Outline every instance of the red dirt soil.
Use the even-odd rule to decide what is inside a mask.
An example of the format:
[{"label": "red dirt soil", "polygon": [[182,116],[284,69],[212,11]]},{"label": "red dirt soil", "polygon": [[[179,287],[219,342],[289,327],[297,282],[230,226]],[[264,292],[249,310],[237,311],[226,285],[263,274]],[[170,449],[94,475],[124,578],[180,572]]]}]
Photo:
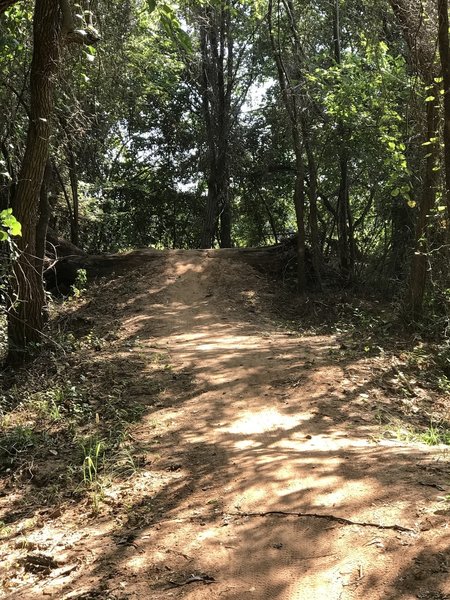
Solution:
[{"label": "red dirt soil", "polygon": [[[218,252],[172,250],[130,276],[133,283],[104,290],[102,298],[90,306],[90,313],[111,326],[111,344],[88,357],[92,367],[84,372],[87,379],[102,375],[106,389],[122,379],[127,382],[123,402],[139,403],[144,412],[129,432],[142,457],[142,465],[130,478],[109,482],[99,514],[91,515],[84,504],[69,503],[40,517],[40,521],[27,538],[29,547],[52,553],[61,567],[20,580],[10,576],[28,548],[14,546],[12,540],[0,540],[1,557],[10,579],[2,596],[14,599],[51,598],[64,599],[307,600],[413,600],[442,600],[450,597],[450,539],[448,503],[441,499],[448,479],[448,461],[442,449],[384,440],[371,408],[371,395],[379,376],[368,361],[336,362],[333,351],[340,345],[332,335],[293,335],[275,323],[271,309],[276,290],[249,266],[222,259]],[[8,505],[8,497],[0,497],[0,520]],[[155,402],[155,381],[159,387]]]}]

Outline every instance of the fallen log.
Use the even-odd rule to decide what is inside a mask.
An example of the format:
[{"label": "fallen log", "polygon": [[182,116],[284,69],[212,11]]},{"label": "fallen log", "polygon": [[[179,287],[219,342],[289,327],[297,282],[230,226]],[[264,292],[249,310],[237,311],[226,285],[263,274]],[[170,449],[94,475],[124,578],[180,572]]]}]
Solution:
[{"label": "fallen log", "polygon": [[85,252],[64,238],[60,237],[50,226],[47,230],[46,243],[46,256],[50,259],[58,259],[62,257],[73,256],[86,256]]},{"label": "fallen log", "polygon": [[276,275],[282,274],[287,267],[296,260],[296,255],[295,244],[287,243],[272,246],[259,248],[237,248],[214,250],[208,250],[208,256],[214,257],[215,256],[225,259],[241,261],[246,263],[258,270],[267,274]]},{"label": "fallen log", "polygon": [[264,273],[276,276],[282,274],[291,263],[295,269],[295,244],[287,243],[261,248],[240,248],[209,250],[158,250],[151,248],[140,249],[125,253],[96,255],[74,254],[63,257],[55,261],[44,273],[48,290],[67,294],[76,280],[78,271],[84,269],[89,280],[97,278],[130,271],[143,265],[144,263],[162,259],[170,253],[178,253],[182,254],[187,252],[200,255],[244,262]]}]

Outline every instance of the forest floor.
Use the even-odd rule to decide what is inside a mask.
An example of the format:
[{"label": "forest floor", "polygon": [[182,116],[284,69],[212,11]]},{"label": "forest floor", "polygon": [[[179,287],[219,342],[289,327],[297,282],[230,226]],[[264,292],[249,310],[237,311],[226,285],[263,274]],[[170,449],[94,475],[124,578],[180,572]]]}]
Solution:
[{"label": "forest floor", "polygon": [[220,258],[220,251],[167,251],[136,270],[102,283],[58,310],[58,347],[46,353],[3,394],[0,442],[0,597],[25,600],[38,598],[73,599],[299,600],[402,599],[442,600],[450,597],[450,456],[445,445],[431,446],[424,442],[450,441],[445,426],[450,398],[442,383],[426,381],[428,356],[419,342],[400,337],[390,328],[381,307],[346,306],[349,318],[331,319],[338,302],[332,297],[310,300],[310,313],[331,316],[326,326],[317,318],[301,323],[292,305],[282,304],[283,291],[248,266]]}]

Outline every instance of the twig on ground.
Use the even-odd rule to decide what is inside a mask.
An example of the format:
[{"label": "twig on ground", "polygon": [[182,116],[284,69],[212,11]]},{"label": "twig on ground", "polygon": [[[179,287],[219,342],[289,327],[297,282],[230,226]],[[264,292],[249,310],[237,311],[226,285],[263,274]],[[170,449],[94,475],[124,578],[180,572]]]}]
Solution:
[{"label": "twig on ground", "polygon": [[312,513],[292,512],[288,511],[274,510],[275,511],[259,512],[244,512],[228,513],[227,516],[252,517],[281,516],[291,516],[301,518],[308,518],[323,519],[337,522],[346,525],[354,525],[362,527],[370,527],[387,530],[392,530],[402,532],[416,533],[413,529],[407,528],[396,524],[390,525],[385,525],[368,522],[359,522],[333,515],[326,514]]},{"label": "twig on ground", "polygon": [[422,482],[421,481],[417,483],[422,486],[431,487],[443,492],[446,491],[443,487],[437,484],[432,483]]},{"label": "twig on ground", "polygon": [[178,582],[171,580],[168,582],[171,586],[176,587],[181,587],[192,583],[201,582],[208,585],[216,582],[215,578],[209,575],[192,575],[185,580]]}]

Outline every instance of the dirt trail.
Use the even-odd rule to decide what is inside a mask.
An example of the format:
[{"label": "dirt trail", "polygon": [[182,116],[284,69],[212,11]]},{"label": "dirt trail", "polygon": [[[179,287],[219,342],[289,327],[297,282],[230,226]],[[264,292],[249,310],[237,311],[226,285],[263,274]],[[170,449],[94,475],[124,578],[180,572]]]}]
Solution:
[{"label": "dirt trail", "polygon": [[[332,356],[338,342],[331,336],[293,336],[276,326],[266,308],[276,292],[249,267],[222,259],[216,252],[167,252],[138,278],[135,287],[118,298],[116,315],[120,322],[111,362],[134,366],[136,376],[128,385],[124,401],[132,398],[147,409],[131,433],[144,458],[145,465],[135,477],[137,499],[127,509],[128,519],[106,516],[73,529],[73,553],[84,548],[91,558],[63,584],[47,582],[42,593],[54,598],[96,598],[269,600],[436,599],[450,598],[450,540],[447,514],[437,497],[443,493],[423,483],[443,483],[447,467],[441,452],[420,446],[376,441],[378,429],[367,397],[376,377],[364,363],[338,364]],[[155,364],[165,364],[166,378],[160,381],[157,404],[152,399],[155,383],[152,375]],[[19,597],[37,597],[35,588]],[[55,518],[55,536],[62,526]]]}]

